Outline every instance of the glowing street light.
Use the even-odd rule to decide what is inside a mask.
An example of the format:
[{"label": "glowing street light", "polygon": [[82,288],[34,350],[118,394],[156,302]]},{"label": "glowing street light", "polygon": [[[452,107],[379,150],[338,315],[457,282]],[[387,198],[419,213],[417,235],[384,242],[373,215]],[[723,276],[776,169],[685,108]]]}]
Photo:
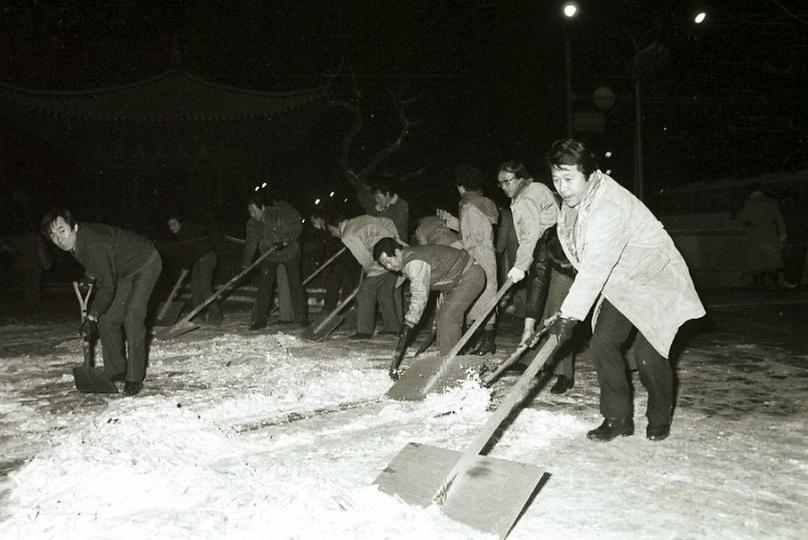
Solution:
[{"label": "glowing street light", "polygon": [[575,17],[578,11],[577,3],[573,2],[566,2],[563,7],[563,12],[566,17],[571,18]]},{"label": "glowing street light", "polygon": [[699,24],[703,23],[706,19],[707,15],[705,11],[701,11],[696,14],[694,18],[694,22],[695,24]]}]

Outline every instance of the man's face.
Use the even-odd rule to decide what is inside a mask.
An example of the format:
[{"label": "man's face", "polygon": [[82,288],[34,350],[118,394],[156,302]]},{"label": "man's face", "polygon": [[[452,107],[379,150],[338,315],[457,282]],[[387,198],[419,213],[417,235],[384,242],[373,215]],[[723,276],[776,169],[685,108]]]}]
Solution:
[{"label": "man's face", "polygon": [[182,225],[176,218],[172,218],[168,220],[168,227],[171,233],[175,234],[179,234],[179,233],[181,229]]},{"label": "man's face", "polygon": [[325,221],[323,218],[314,216],[310,216],[310,220],[312,227],[318,230],[322,230],[325,229]]},{"label": "man's face", "polygon": [[391,195],[380,192],[375,192],[374,194],[376,202],[378,206],[383,207],[387,206],[391,201]]},{"label": "man's face", "polygon": [[263,221],[264,209],[259,207],[252,203],[250,203],[247,208],[249,213],[250,217],[256,220]]},{"label": "man's face", "polygon": [[77,227],[71,228],[62,217],[57,217],[51,226],[49,236],[52,242],[61,249],[65,251],[70,251],[75,247]]},{"label": "man's face", "polygon": [[565,205],[572,208],[578,206],[588,191],[590,186],[588,179],[580,170],[579,165],[554,165],[551,169],[552,180],[557,191],[562,198]]},{"label": "man's face", "polygon": [[521,183],[520,179],[517,178],[514,173],[502,170],[498,174],[498,178],[497,180],[500,187],[509,198],[513,198]]},{"label": "man's face", "polygon": [[402,253],[400,249],[396,249],[393,255],[389,256],[383,253],[381,255],[379,258],[379,263],[385,268],[390,271],[395,272],[399,272],[402,268]]}]

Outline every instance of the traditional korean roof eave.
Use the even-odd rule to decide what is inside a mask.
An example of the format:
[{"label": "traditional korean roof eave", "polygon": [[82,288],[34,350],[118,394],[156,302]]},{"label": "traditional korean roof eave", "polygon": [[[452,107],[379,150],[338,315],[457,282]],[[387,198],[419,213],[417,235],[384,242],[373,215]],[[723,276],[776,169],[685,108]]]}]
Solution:
[{"label": "traditional korean roof eave", "polygon": [[311,106],[321,106],[324,99],[323,86],[305,90],[288,92],[271,92],[241,89],[208,81],[182,70],[173,69],[139,82],[120,86],[80,91],[38,91],[0,84],[0,102],[6,102],[5,106],[17,107],[67,120],[76,120],[110,122],[211,122],[260,119],[277,116],[293,110]]}]

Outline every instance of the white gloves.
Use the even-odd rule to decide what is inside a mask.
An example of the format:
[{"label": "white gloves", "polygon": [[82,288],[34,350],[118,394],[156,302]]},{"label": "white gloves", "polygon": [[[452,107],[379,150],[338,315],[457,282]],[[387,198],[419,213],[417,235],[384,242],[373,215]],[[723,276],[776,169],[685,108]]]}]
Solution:
[{"label": "white gloves", "polygon": [[514,267],[508,272],[507,276],[514,284],[519,282],[525,278],[525,272],[515,267]]}]

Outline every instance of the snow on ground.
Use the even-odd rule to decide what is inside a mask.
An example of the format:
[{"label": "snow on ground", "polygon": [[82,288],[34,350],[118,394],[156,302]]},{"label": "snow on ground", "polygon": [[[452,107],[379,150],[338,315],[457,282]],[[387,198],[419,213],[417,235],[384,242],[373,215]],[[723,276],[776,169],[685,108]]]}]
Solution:
[{"label": "snow on ground", "polygon": [[[386,374],[392,338],[350,344],[340,335],[317,345],[288,334],[246,335],[234,321],[221,329],[201,329],[179,340],[153,343],[145,391],[136,398],[77,394],[69,369],[80,361],[81,349],[72,324],[0,327],[0,445],[2,452],[0,487],[0,538],[485,538],[489,536],[442,516],[436,507],[420,509],[379,491],[372,482],[410,440],[462,451],[517,377],[511,374],[489,391],[472,381],[421,402],[399,402],[382,398],[391,384]],[[805,426],[805,404],[808,397],[807,357],[774,347],[703,338],[690,345],[678,362],[680,394],[671,438],[655,443],[644,439],[645,393],[634,374],[637,435],[602,444],[587,441],[584,433],[599,423],[596,377],[585,352],[578,360],[575,389],[560,397],[542,389],[502,434],[489,454],[500,458],[534,464],[552,475],[511,533],[511,538],[804,538],[804,510],[808,505],[808,433]],[[354,405],[330,414],[306,416],[345,403]]]}]

